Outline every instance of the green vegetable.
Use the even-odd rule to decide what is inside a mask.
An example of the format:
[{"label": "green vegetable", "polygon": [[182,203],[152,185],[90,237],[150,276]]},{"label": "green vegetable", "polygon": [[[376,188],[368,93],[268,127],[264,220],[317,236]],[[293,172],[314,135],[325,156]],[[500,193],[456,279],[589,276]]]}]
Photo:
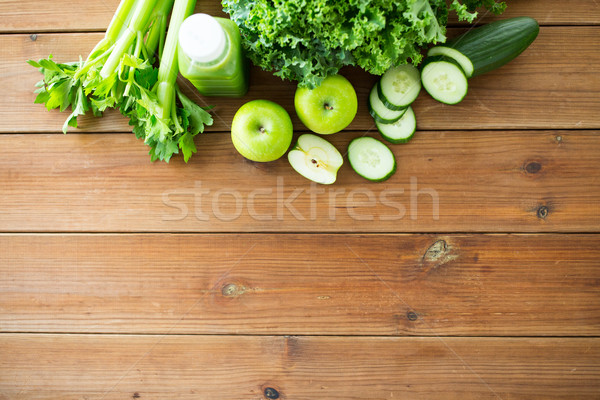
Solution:
[{"label": "green vegetable", "polygon": [[473,64],[470,59],[458,51],[450,47],[445,46],[435,46],[429,49],[427,54],[427,58],[435,56],[444,56],[454,60],[458,63],[464,72],[465,76],[469,78],[473,75],[474,69]]},{"label": "green vegetable", "polygon": [[182,151],[185,163],[197,150],[194,143],[194,137],[199,133],[203,132],[205,125],[211,125],[213,121],[211,115],[184,95],[176,84],[178,72],[177,45],[179,29],[184,20],[193,12],[196,0],[176,0],[173,10],[158,72],[157,82],[151,88],[138,86],[140,93],[136,106],[125,110],[125,114],[129,116],[135,127],[134,132],[138,138],[142,138],[151,147],[150,154],[153,161],[158,160],[169,161],[172,155]]},{"label": "green vegetable", "polygon": [[378,95],[383,104],[390,109],[397,110],[406,109],[417,97],[421,89],[420,74],[417,68],[410,64],[405,64],[390,69],[385,72],[378,83]]},{"label": "green vegetable", "polygon": [[465,15],[465,19],[471,22],[476,18],[476,13],[473,12],[479,7],[483,7],[495,14],[501,14],[505,9],[507,5],[503,2],[499,3],[494,0],[462,0],[463,5],[457,0],[453,0],[450,6],[451,9],[457,12],[458,15]]},{"label": "green vegetable", "polygon": [[342,66],[355,65],[379,76],[392,67],[410,62],[417,65],[421,60],[420,48],[432,43],[444,42],[447,19],[449,9],[454,10],[460,19],[472,21],[475,16],[474,9],[482,5],[494,12],[502,12],[505,6],[492,0],[469,0],[461,2],[453,0],[449,8],[444,0],[222,0],[224,9],[239,27],[243,38],[243,45],[253,63],[266,70],[274,70],[277,76],[298,81],[300,86],[313,88],[319,85],[325,77],[336,74]]},{"label": "green vegetable", "polygon": [[[181,150],[186,162],[196,150],[192,139],[195,135],[203,131],[204,125],[213,123],[211,116],[181,93],[175,84],[178,69],[176,53],[177,30],[183,18],[191,13],[195,5],[195,0],[178,0],[173,6],[174,0],[122,0],[103,38],[95,47],[86,60],[72,63],[57,63],[51,58],[28,62],[44,75],[44,79],[37,84],[35,103],[44,103],[48,109],[59,108],[62,112],[70,106],[72,110],[63,127],[63,132],[67,133],[68,127],[77,127],[77,117],[91,110],[96,117],[109,108],[116,108],[129,117],[134,133],[151,147],[152,160],[160,159],[166,161]],[[156,52],[162,60],[159,71],[153,67]],[[168,14],[174,9],[168,36],[166,36]],[[176,96],[181,107],[177,107]]]},{"label": "green vegetable", "polygon": [[379,182],[389,179],[396,171],[397,164],[393,152],[382,142],[374,138],[365,136],[353,139],[349,144],[347,152],[350,165],[357,174],[370,181]]},{"label": "green vegetable", "polygon": [[403,108],[400,110],[393,110],[385,106],[385,104],[381,101],[379,96],[378,91],[379,82],[373,86],[369,95],[368,104],[368,109],[370,114],[376,122],[389,123],[395,122],[401,118],[404,114],[407,111],[408,107]]},{"label": "green vegetable", "polygon": [[468,90],[468,83],[467,76],[458,62],[451,58],[443,56],[432,56],[425,59],[422,66],[421,77],[424,89],[436,100],[443,103],[451,105],[456,104],[462,101],[466,95]]},{"label": "green vegetable", "polygon": [[457,104],[466,96],[468,87],[467,79],[489,72],[506,64],[523,52],[535,39],[539,32],[539,25],[535,19],[528,17],[516,17],[490,23],[481,27],[471,30],[460,36],[451,40],[444,46],[435,46],[428,51],[428,56],[421,65],[423,86],[434,99],[447,104]]},{"label": "green vegetable", "polygon": [[[429,50],[428,56],[443,55],[453,58],[463,66],[468,78],[483,74],[500,67],[517,57],[535,40],[539,32],[539,25],[535,19],[528,17],[516,17],[490,23],[478,28],[469,31],[451,40],[443,46],[436,46]],[[463,65],[467,66],[466,70]]]},{"label": "green vegetable", "polygon": [[410,141],[416,132],[416,116],[410,105],[403,116],[398,120],[392,123],[385,123],[376,120],[376,127],[383,138],[389,142],[395,144],[406,143]]},{"label": "green vegetable", "polygon": [[[81,61],[74,63],[55,63],[51,57],[37,61],[28,61],[30,65],[39,68],[44,77],[38,84],[36,103],[44,103],[48,109],[59,108],[62,112],[70,105],[73,111],[67,119],[63,127],[65,134],[69,126],[77,127],[77,117],[91,109],[96,116],[107,108],[116,107],[120,95],[124,95],[124,87],[118,87],[123,74],[131,73],[135,66],[142,68],[150,67],[148,63],[144,63],[148,53],[143,43],[144,27],[149,23],[153,9],[157,4],[158,0],[122,0],[106,32],[105,36],[94,48],[85,62]],[[170,1],[160,0],[161,5]],[[128,49],[134,54],[127,54]]]}]

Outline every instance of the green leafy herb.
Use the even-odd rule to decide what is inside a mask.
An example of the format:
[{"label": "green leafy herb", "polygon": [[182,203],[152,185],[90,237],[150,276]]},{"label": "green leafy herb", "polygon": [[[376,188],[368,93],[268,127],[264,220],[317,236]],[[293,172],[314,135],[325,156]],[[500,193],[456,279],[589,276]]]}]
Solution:
[{"label": "green leafy herb", "polygon": [[[300,86],[314,87],[319,85],[326,76],[335,74],[345,65],[356,65],[378,76],[393,66],[409,62],[418,64],[422,57],[420,49],[426,45],[445,41],[446,26],[449,8],[444,0],[221,0],[224,8],[239,27],[243,38],[243,44],[251,60],[265,70],[274,70],[279,77],[298,81]],[[450,6],[458,15],[459,19],[471,21],[476,17],[475,8],[483,6],[497,13],[503,11],[505,5],[494,0],[454,0]]]},{"label": "green leafy herb", "polygon": [[[169,161],[172,155],[182,151],[186,163],[196,148],[192,138],[204,130],[204,125],[212,125],[212,117],[203,109],[184,96],[175,84],[178,71],[176,44],[179,27],[184,18],[193,11],[196,1],[190,0],[165,0],[122,0],[103,38],[95,47],[86,60],[73,63],[57,63],[50,57],[37,61],[28,61],[30,65],[38,68],[44,77],[37,85],[35,102],[45,104],[48,109],[59,108],[62,112],[70,106],[72,111],[62,129],[66,133],[69,127],[77,127],[77,117],[91,110],[97,116],[107,109],[116,108],[129,118],[135,134],[151,147],[150,154],[153,160]],[[167,17],[173,8],[172,17],[168,36],[167,31]],[[160,69],[153,66],[157,52],[160,59]],[[177,107],[176,98],[181,106]]]},{"label": "green leafy herb", "polygon": [[143,87],[134,81],[135,89],[138,97],[135,105],[123,109],[137,127],[134,131],[138,138],[142,138],[151,147],[150,154],[153,161],[158,160],[169,161],[173,154],[178,154],[180,149],[186,163],[197,150],[193,140],[195,136],[203,131],[205,125],[211,125],[214,121],[209,113],[190,100],[184,95],[176,84],[176,80],[178,72],[178,63],[176,55],[177,39],[179,28],[186,17],[192,13],[195,5],[195,1],[185,0],[176,0],[171,18],[169,31],[166,37],[156,82],[149,91],[149,87]]}]

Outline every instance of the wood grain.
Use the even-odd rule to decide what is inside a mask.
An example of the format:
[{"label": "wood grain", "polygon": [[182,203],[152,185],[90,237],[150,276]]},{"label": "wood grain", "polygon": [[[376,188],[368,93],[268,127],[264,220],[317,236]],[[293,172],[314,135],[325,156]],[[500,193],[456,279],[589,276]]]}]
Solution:
[{"label": "wood grain", "polygon": [[[476,23],[480,23],[489,22],[495,20],[521,16],[529,16],[535,18],[542,25],[596,25],[600,24],[600,3],[593,0],[578,0],[574,1],[552,0],[507,0],[506,3],[508,5],[505,12],[498,16],[483,10],[479,10],[479,15]],[[460,24],[464,26],[465,22],[458,22],[454,13],[450,13],[449,20],[450,25]]]},{"label": "wood grain", "polygon": [[[600,35],[600,27],[549,27],[543,29],[534,44],[518,58],[501,69],[470,80],[469,95],[459,105],[449,106],[436,102],[424,90],[414,104],[419,130],[498,129],[569,129],[600,128],[600,77],[590,65],[600,65],[600,54],[597,50],[597,39]],[[23,62],[28,59],[38,59],[53,54],[58,61],[70,61],[89,51],[100,38],[101,34],[39,34],[34,42],[28,35],[0,35],[0,92],[5,94],[0,98],[0,133],[60,132],[66,115],[55,110],[49,112],[42,105],[34,104],[33,86],[42,76]],[[229,131],[233,115],[244,102],[258,98],[266,98],[277,102],[285,107],[292,116],[296,130],[304,128],[295,115],[293,104],[294,83],[281,81],[270,73],[253,69],[250,94],[242,99],[204,98],[182,80],[188,94],[201,105],[215,105],[216,122],[210,131]],[[358,115],[348,129],[361,131],[373,129],[373,120],[368,114],[366,99],[376,78],[360,70],[348,68],[342,71],[355,86],[360,100]],[[103,118],[82,118],[80,122],[81,132],[131,132],[127,122],[119,113],[109,113]],[[457,34],[462,30],[453,29],[452,36]]]},{"label": "wood grain", "polygon": [[0,235],[0,328],[1,332],[164,333],[383,335],[583,336],[600,334],[600,239],[596,235],[193,235]]},{"label": "wood grain", "polygon": [[[3,23],[0,27],[0,32],[24,32],[28,33],[51,32],[76,32],[105,31],[118,5],[121,0],[74,0],[67,2],[59,0],[29,0],[25,1],[5,0],[0,0],[0,13],[3,19]],[[223,13],[219,1],[209,0],[197,0],[195,12],[208,13],[215,16],[227,16]]]},{"label": "wood grain", "polygon": [[[79,31],[104,31],[118,5],[119,0],[76,0],[68,2],[57,0],[29,0],[25,1],[5,0],[0,0],[0,14],[4,20],[0,28],[0,32],[20,32],[33,33],[62,31],[66,32]],[[500,16],[491,15],[481,10],[482,21],[526,15],[536,18],[543,25],[583,25],[600,24],[600,11],[596,2],[588,0],[571,0],[567,2],[560,0],[509,0],[506,12]],[[222,15],[221,8],[218,1],[198,0],[195,12],[204,12],[213,15]],[[458,23],[452,12],[449,23],[453,25]]]},{"label": "wood grain", "polygon": [[597,397],[600,380],[600,339],[579,339],[439,338],[394,338],[301,337],[78,335],[0,335],[0,396],[2,400],[15,398],[72,400],[85,398],[120,399],[263,399],[266,388],[276,389],[280,399],[396,399],[577,399]]},{"label": "wood grain", "polygon": [[[215,104],[215,125],[197,140],[199,152],[187,166],[178,157],[169,164],[151,164],[144,145],[133,137],[124,119],[115,113],[80,120],[81,134],[58,135],[66,115],[33,104],[33,85],[41,76],[23,61],[53,54],[58,61],[71,61],[89,52],[109,22],[119,0],[31,1],[0,0],[0,233],[0,264],[0,400],[165,399],[266,399],[265,389],[277,389],[280,399],[597,399],[600,388],[600,117],[600,74],[592,67],[600,64],[600,2],[584,0],[510,0],[507,12],[499,17],[484,14],[477,23],[521,15],[536,17],[542,26],[539,38],[522,56],[500,70],[471,80],[467,99],[453,108],[436,103],[424,91],[414,105],[420,132],[408,146],[393,146],[399,171],[386,183],[370,184],[354,174],[346,162],[334,187],[314,186],[293,172],[285,159],[267,165],[248,162],[236,153],[227,134],[235,110],[245,101],[264,97],[282,104],[291,113],[296,131],[304,129],[295,114],[292,101],[295,85],[254,69],[250,94],[243,99],[204,99],[188,86],[187,93],[201,105]],[[359,112],[349,131],[329,138],[343,153],[350,139],[364,134],[377,136],[364,103],[376,77],[354,69],[344,69],[359,94]],[[219,15],[221,6],[217,0],[198,0],[197,11]],[[460,34],[466,25],[450,17],[449,37]],[[486,234],[482,232],[521,232],[526,234]]]},{"label": "wood grain", "polygon": [[[0,162],[0,232],[146,232],[150,231],[167,232],[452,232],[598,232],[600,225],[600,136],[598,131],[463,131],[441,132],[419,132],[410,144],[391,146],[398,161],[398,170],[392,178],[381,184],[369,183],[354,173],[346,161],[338,173],[338,181],[333,186],[316,186],[294,172],[285,158],[266,164],[248,162],[237,153],[227,135],[201,135],[197,141],[198,152],[187,165],[178,156],[169,163],[151,163],[145,145],[130,134],[0,135],[0,148],[4,149]],[[343,153],[351,139],[360,133],[345,133],[331,136],[332,143]]]}]

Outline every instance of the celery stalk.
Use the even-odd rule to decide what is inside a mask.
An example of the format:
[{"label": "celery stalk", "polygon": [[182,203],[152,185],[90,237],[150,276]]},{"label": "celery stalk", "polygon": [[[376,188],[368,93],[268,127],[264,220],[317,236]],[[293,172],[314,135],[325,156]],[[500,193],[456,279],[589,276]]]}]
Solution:
[{"label": "celery stalk", "polygon": [[[159,159],[168,162],[172,155],[182,151],[185,162],[196,150],[193,138],[213,122],[210,114],[185,96],[176,85],[178,72],[177,49],[178,32],[183,20],[193,12],[196,0],[122,0],[103,39],[97,44],[86,61],[61,64],[54,62],[51,58],[28,62],[44,73],[44,79],[38,83],[36,103],[44,103],[48,109],[58,108],[62,111],[71,105],[72,111],[62,128],[65,133],[69,127],[77,127],[77,117],[91,110],[96,116],[108,108],[117,108],[129,118],[135,134],[151,147],[150,153],[153,161]],[[161,56],[159,69],[152,67],[155,51]],[[173,7],[169,30],[167,35],[167,17]]]},{"label": "celery stalk", "polygon": [[[130,107],[136,102],[130,96],[140,96],[139,90],[131,90],[132,86],[151,87],[156,80],[156,75],[153,71],[144,41],[150,24],[150,17],[155,15],[155,6],[160,5],[157,12],[165,19],[170,10],[173,0],[121,0],[103,38],[94,48],[86,60],[72,63],[58,63],[52,60],[52,56],[38,61],[28,61],[29,64],[39,69],[44,76],[43,80],[38,83],[36,103],[44,103],[48,109],[58,108],[62,111],[71,106],[73,112],[64,123],[63,132],[67,133],[68,127],[77,127],[77,116],[85,113],[90,110],[97,116],[107,108]],[[142,82],[133,82],[137,76]],[[159,37],[165,33],[158,31]]]},{"label": "celery stalk", "polygon": [[126,30],[119,38],[116,43],[115,47],[106,61],[100,73],[100,76],[105,79],[115,72],[123,56],[132,45],[137,36],[137,31],[143,31],[147,25],[157,2],[157,0],[145,0],[138,3],[133,11],[131,18]]},{"label": "celery stalk", "polygon": [[158,81],[151,91],[141,91],[136,110],[128,113],[131,119],[130,124],[135,126],[134,131],[138,138],[143,138],[145,142],[150,148],[150,154],[153,161],[158,160],[169,161],[173,154],[181,152],[186,163],[195,151],[194,137],[203,131],[205,126],[213,123],[212,117],[205,109],[201,108],[183,94],[176,84],[178,73],[177,46],[179,30],[182,23],[193,11],[195,6],[196,0],[175,0],[158,72]]},{"label": "celery stalk", "polygon": [[120,35],[127,26],[131,17],[131,10],[135,3],[144,0],[121,0],[121,1],[107,29],[104,37],[94,48],[90,53],[87,60],[93,59],[97,52],[104,52],[107,46],[109,46],[115,43]]},{"label": "celery stalk", "polygon": [[170,114],[175,97],[175,83],[177,78],[178,72],[177,48],[179,29],[184,20],[193,12],[195,6],[196,0],[175,0],[165,44],[159,68],[158,77],[157,95],[161,108],[162,115],[160,117],[163,119],[169,119]]},{"label": "celery stalk", "polygon": [[151,20],[146,41],[146,48],[149,58],[153,59],[154,54],[158,51],[158,56],[160,60],[162,57],[162,52],[164,45],[169,12],[170,12],[173,7],[174,0],[159,0],[159,1],[151,18]]},{"label": "celery stalk", "polygon": [[131,10],[136,3],[143,0],[122,0],[113,17],[106,31],[105,37],[112,41],[116,41],[119,35],[129,23],[131,16]]}]

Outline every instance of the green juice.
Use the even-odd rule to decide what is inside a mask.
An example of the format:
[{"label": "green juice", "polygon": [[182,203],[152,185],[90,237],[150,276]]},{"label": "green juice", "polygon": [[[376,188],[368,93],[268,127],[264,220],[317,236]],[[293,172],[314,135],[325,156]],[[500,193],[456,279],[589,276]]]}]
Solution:
[{"label": "green juice", "polygon": [[209,16],[205,14],[195,14],[186,19],[179,32],[178,55],[179,69],[182,75],[194,85],[200,93],[206,96],[217,96],[240,97],[246,94],[249,80],[248,63],[242,51],[240,33],[236,24],[228,19]]}]

